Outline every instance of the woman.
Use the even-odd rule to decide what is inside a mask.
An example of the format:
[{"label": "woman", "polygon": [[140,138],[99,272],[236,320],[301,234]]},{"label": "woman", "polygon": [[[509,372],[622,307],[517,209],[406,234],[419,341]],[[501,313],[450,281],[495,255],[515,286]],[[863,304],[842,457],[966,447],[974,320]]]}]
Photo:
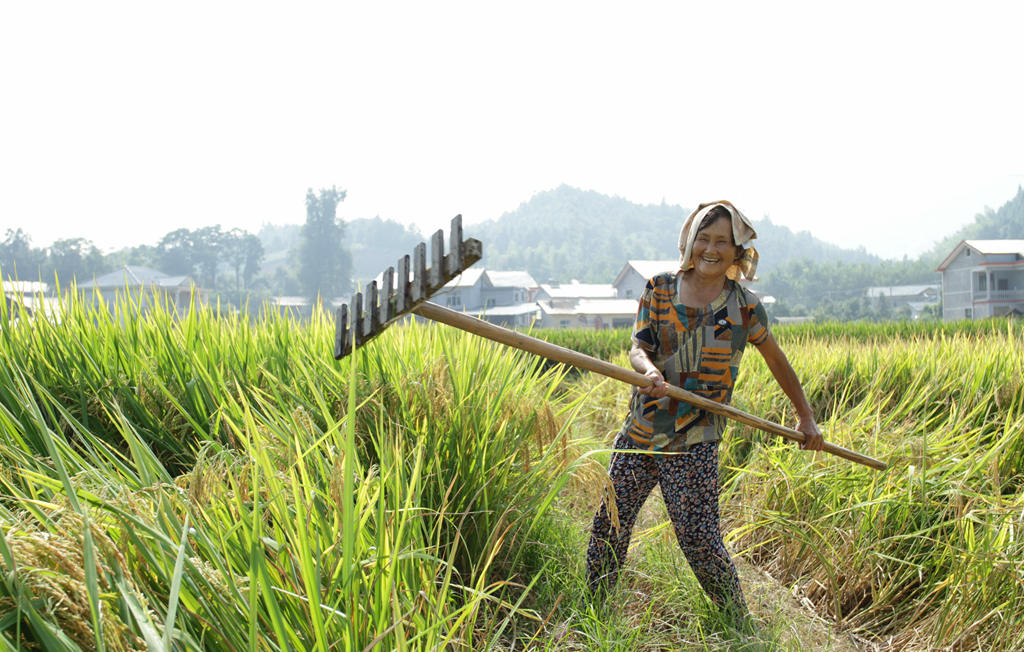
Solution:
[{"label": "woman", "polygon": [[689,217],[679,235],[680,271],[660,274],[649,280],[639,304],[629,357],[633,368],[650,378],[651,386],[633,391],[628,416],[615,441],[608,474],[614,489],[617,517],[610,518],[604,501],[595,516],[587,552],[588,586],[595,598],[615,585],[620,565],[624,561],[636,516],[655,484],[659,484],[681,549],[704,590],[717,606],[746,615],[746,607],[735,567],[724,546],[719,525],[718,496],[718,446],[726,419],[667,397],[667,382],[722,403],[729,402],[744,347],[748,342],[757,347],[778,383],[792,402],[800,419],[796,428],[808,436],[801,448],[820,451],[824,442],[797,377],[768,328],[766,314],[758,298],[737,283],[740,274],[753,279],[758,254],[748,243],[757,236],[748,219],[727,201],[700,205]]}]

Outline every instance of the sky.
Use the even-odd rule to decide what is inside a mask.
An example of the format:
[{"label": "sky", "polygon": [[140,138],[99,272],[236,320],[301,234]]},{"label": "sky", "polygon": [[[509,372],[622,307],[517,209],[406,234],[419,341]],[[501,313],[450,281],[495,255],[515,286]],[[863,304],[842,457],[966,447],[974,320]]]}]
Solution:
[{"label": "sky", "polygon": [[37,248],[62,238],[86,237],[105,250],[156,242],[170,230],[214,225],[257,232],[262,225],[303,223],[305,191],[334,186],[348,193],[337,214],[344,220],[377,216],[415,225],[426,235],[461,213],[467,228],[514,210],[537,193],[565,184],[646,204],[663,202],[692,208],[701,202],[728,198],[748,215],[887,257],[915,256],[971,221],[978,212],[1009,202],[1024,182],[1024,62],[1019,48],[1024,2],[628,2],[289,2],[98,2],[4,2],[0,16],[0,233],[22,227]]}]

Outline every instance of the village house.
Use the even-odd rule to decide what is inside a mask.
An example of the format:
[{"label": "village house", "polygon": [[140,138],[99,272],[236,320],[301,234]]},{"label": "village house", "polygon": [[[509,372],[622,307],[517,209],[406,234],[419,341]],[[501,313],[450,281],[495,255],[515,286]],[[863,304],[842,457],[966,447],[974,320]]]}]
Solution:
[{"label": "village house", "polygon": [[119,296],[132,295],[144,310],[155,297],[164,300],[169,307],[182,315],[187,314],[193,305],[205,303],[207,299],[207,292],[199,288],[189,276],[171,276],[151,268],[140,266],[124,266],[123,268],[96,278],[92,281],[78,284],[78,289],[88,295],[94,292],[100,295],[108,306],[113,306]]},{"label": "village house", "polygon": [[4,301],[8,318],[14,321],[24,318],[30,318],[37,314],[43,314],[52,317],[57,314],[59,307],[59,298],[47,296],[48,284],[42,282],[1,279],[0,283],[3,289]]},{"label": "village house", "polygon": [[881,286],[867,288],[866,295],[874,305],[881,301],[886,301],[891,310],[895,310],[905,307],[909,308],[911,316],[916,319],[921,313],[925,306],[939,303],[941,286],[937,284],[925,284],[921,285]]},{"label": "village house", "polygon": [[579,328],[602,329],[628,327],[634,322],[637,306],[637,299],[620,299],[614,284],[584,284],[574,280],[568,283],[556,283],[542,284],[537,295],[541,317],[538,326],[542,328]]},{"label": "village house", "polygon": [[616,297],[622,299],[632,299],[639,300],[649,279],[660,273],[671,271],[677,271],[679,267],[679,259],[670,260],[629,260],[617,276],[613,283],[616,290]]},{"label": "village house", "polygon": [[944,259],[937,269],[942,275],[942,307],[944,320],[975,319],[1010,315],[1019,316],[1024,315],[1024,240],[1016,239],[1000,240],[964,240]]},{"label": "village house", "polygon": [[528,328],[538,319],[538,306],[532,299],[539,286],[527,271],[504,271],[481,269],[467,269],[447,284],[429,300],[434,303],[471,314],[491,323],[511,328]]}]

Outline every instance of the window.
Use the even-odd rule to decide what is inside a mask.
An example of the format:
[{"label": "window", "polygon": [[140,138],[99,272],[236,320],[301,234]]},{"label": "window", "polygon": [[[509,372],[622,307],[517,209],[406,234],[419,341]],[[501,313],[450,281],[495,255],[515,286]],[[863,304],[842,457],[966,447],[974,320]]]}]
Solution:
[{"label": "window", "polygon": [[450,307],[462,306],[461,298],[461,294],[453,294],[448,296],[447,301],[447,305]]},{"label": "window", "polygon": [[1009,286],[1008,281],[1010,279],[1004,278],[1000,278],[996,279],[997,290],[1001,291],[1005,291],[1009,290]]},{"label": "window", "polygon": [[972,319],[972,309],[970,308],[965,308],[964,310],[965,314],[965,318],[970,319]]},{"label": "window", "polygon": [[569,328],[570,322],[570,320],[560,320],[559,324],[561,328],[566,329],[564,328]]},{"label": "window", "polygon": [[987,276],[986,272],[976,272],[975,274],[976,284],[975,282],[976,288],[979,292],[987,292]]}]

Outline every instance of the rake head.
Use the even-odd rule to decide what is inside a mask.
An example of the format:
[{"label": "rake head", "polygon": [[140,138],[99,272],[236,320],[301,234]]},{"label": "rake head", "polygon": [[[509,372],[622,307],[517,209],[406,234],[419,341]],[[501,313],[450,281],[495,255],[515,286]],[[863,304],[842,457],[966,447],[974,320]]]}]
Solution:
[{"label": "rake head", "polygon": [[410,255],[405,255],[397,261],[397,269],[391,266],[383,273],[381,287],[373,280],[363,292],[357,292],[353,297],[350,305],[344,304],[337,309],[334,357],[340,359],[351,353],[353,346],[361,346],[380,333],[396,319],[410,312],[438,291],[447,283],[482,258],[482,242],[473,238],[463,239],[461,214],[451,220],[449,253],[445,254],[443,230],[439,230],[432,235],[430,265],[427,266],[426,243],[415,246],[410,267]]}]

